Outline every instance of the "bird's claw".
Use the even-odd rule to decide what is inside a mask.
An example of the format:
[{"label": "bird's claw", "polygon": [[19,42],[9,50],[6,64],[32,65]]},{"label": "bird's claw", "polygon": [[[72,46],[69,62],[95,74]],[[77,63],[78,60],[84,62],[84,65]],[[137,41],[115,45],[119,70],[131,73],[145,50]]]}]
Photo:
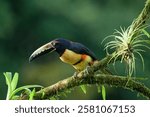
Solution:
[{"label": "bird's claw", "polygon": [[87,66],[84,72],[86,72],[83,74],[87,75],[91,75],[92,71],[91,73],[91,69],[90,66]]},{"label": "bird's claw", "polygon": [[91,70],[90,66],[87,66],[85,70],[80,72],[78,71],[74,73],[73,77],[75,78],[82,77],[86,77],[91,75],[92,73],[92,68]]}]

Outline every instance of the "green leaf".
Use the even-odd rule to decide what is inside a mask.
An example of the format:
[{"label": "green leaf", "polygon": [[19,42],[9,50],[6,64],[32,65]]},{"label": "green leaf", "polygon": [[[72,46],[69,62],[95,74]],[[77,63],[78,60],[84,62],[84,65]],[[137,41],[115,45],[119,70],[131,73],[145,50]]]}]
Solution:
[{"label": "green leaf", "polygon": [[4,73],[3,73],[5,77],[6,81],[6,83],[9,87],[11,85],[12,73],[10,72],[6,72]]},{"label": "green leaf", "polygon": [[45,95],[45,92],[42,92],[42,94],[41,98],[43,99]]},{"label": "green leaf", "polygon": [[18,83],[18,79],[19,75],[18,73],[15,73],[11,82],[11,87],[12,91],[15,90]]},{"label": "green leaf", "polygon": [[11,72],[6,72],[4,73],[3,73],[5,77],[6,83],[8,87],[7,90],[6,100],[10,99],[10,96],[12,92],[11,83],[12,76]]},{"label": "green leaf", "polygon": [[30,95],[30,94],[32,91],[28,88],[23,89],[26,91],[24,92],[22,93],[24,94]]},{"label": "green leaf", "polygon": [[35,87],[29,95],[29,100],[33,100],[35,98],[33,98],[35,94]]},{"label": "green leaf", "polygon": [[102,85],[102,96],[103,100],[106,100],[106,90],[104,85]]},{"label": "green leaf", "polygon": [[42,87],[44,86],[38,85],[25,85],[27,86],[23,86],[18,88],[13,91],[10,97],[10,98],[16,94],[17,93],[23,90],[30,88]]},{"label": "green leaf", "polygon": [[84,85],[79,86],[81,87],[82,91],[86,94],[86,86]]}]

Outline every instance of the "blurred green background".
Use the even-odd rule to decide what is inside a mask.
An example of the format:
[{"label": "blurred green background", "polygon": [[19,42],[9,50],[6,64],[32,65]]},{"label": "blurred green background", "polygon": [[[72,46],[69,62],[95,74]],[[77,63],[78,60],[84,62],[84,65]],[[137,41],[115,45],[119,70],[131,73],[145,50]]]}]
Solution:
[{"label": "blurred green background", "polygon": [[[7,71],[14,72],[20,73],[19,86],[30,84],[39,84],[44,86],[48,86],[57,82],[58,81],[70,76],[76,71],[70,66],[65,64],[60,61],[56,53],[48,54],[37,59],[31,63],[28,62],[28,59],[32,52],[40,46],[56,38],[61,37],[65,38],[70,40],[79,42],[87,46],[92,50],[93,50],[99,59],[105,57],[104,44],[101,44],[101,42],[106,36],[111,35],[114,31],[114,29],[119,29],[121,26],[126,27],[130,25],[132,21],[136,18],[141,11],[144,6],[145,0],[0,0],[0,99],[4,99],[6,92],[6,86],[4,77],[2,73]],[[101,95],[97,93],[97,89],[96,86],[88,86],[86,96],[78,86],[66,97],[61,96],[61,99],[101,99]],[[131,92],[127,90],[121,88],[117,88],[106,86],[107,92],[107,99],[144,99],[140,96],[137,96],[137,92]],[[142,71],[142,66],[140,61],[137,57],[138,64],[137,65],[137,76],[149,77],[150,73],[150,55],[143,53],[145,60],[145,71]],[[116,67],[118,74],[125,74],[123,67],[118,63]],[[150,86],[150,81],[146,80],[144,83],[148,86]]]}]

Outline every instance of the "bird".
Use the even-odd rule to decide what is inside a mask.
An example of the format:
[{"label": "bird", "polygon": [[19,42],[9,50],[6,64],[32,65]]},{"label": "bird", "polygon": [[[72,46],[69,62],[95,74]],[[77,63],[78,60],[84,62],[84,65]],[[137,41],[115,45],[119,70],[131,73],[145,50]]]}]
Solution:
[{"label": "bird", "polygon": [[83,70],[88,66],[92,66],[97,60],[97,58],[95,54],[88,48],[84,45],[83,44],[62,38],[57,38],[47,43],[40,47],[32,53],[29,59],[30,62],[44,54],[54,52],[58,53],[60,60],[65,63],[72,65],[75,69],[75,70],[79,72]]}]

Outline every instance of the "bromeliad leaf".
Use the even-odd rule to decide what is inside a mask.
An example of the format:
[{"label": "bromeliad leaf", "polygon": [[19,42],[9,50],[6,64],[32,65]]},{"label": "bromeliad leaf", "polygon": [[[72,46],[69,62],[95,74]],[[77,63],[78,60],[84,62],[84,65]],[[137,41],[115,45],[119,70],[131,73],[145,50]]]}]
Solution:
[{"label": "bromeliad leaf", "polygon": [[150,40],[144,40],[145,43],[150,44]]},{"label": "bromeliad leaf", "polygon": [[142,32],[149,38],[150,38],[150,34],[144,29],[142,29]]},{"label": "bromeliad leaf", "polygon": [[150,37],[150,35],[145,29],[148,27],[146,26],[140,26],[134,27],[136,22],[137,21],[133,21],[133,22],[129,27],[125,29],[126,28],[120,28],[120,32],[119,30],[116,30],[114,34],[104,39],[106,40],[108,38],[112,37],[113,39],[105,44],[105,49],[108,54],[108,50],[113,50],[113,54],[114,53],[112,58],[114,61],[113,65],[115,65],[116,61],[121,58],[120,62],[123,63],[125,63],[127,67],[126,72],[128,77],[130,77],[136,73],[136,59],[137,57],[141,59],[144,68],[144,60],[142,54],[142,52],[145,52],[144,48],[146,48],[150,49],[150,47],[146,45],[149,44],[150,44],[150,41],[148,39],[144,39],[143,40],[144,36]]}]

